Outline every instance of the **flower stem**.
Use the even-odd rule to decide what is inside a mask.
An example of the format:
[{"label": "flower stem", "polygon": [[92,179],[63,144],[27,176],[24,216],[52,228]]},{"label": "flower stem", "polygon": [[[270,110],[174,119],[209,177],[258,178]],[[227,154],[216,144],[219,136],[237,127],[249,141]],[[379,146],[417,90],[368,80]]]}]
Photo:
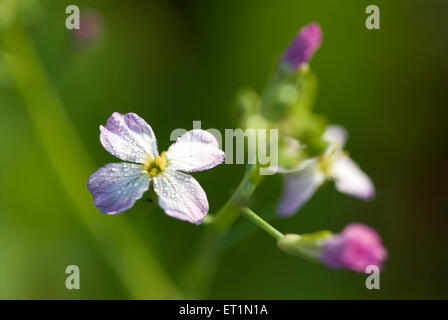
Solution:
[{"label": "flower stem", "polygon": [[248,208],[242,208],[241,211],[242,215],[254,224],[265,231],[269,234],[275,239],[277,240],[284,236],[283,235],[283,234],[268,223],[250,209]]}]

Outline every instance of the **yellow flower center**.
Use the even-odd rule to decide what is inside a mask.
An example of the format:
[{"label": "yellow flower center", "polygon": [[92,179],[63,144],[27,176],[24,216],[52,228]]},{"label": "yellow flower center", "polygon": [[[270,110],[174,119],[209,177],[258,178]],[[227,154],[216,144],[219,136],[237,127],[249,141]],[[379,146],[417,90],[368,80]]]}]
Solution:
[{"label": "yellow flower center", "polygon": [[165,170],[167,163],[166,157],[166,153],[165,151],[160,154],[162,155],[157,155],[154,160],[152,159],[151,155],[147,154],[147,159],[144,163],[144,169],[146,172],[150,177],[154,177],[156,176]]},{"label": "yellow flower center", "polygon": [[320,168],[326,177],[329,178],[331,175],[331,167],[336,158],[346,153],[347,152],[342,152],[337,149],[338,148],[333,148],[331,151],[326,154],[320,156],[319,159],[319,164]]}]

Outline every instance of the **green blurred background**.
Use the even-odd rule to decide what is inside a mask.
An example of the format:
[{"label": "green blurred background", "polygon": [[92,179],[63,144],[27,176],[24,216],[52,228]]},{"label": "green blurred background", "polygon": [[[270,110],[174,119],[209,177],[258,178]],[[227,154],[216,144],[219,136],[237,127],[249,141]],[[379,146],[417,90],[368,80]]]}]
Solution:
[{"label": "green blurred background", "polygon": [[[229,0],[223,1],[111,1],[39,1],[22,15],[26,25],[27,41],[15,36],[22,31],[3,31],[0,64],[0,299],[167,298],[180,297],[173,287],[182,282],[183,274],[206,229],[167,217],[161,210],[142,199],[128,212],[115,216],[106,216],[95,209],[86,187],[88,177],[99,166],[116,160],[99,144],[99,127],[114,112],[136,112],[149,122],[156,133],[161,151],[170,146],[169,135],[174,128],[192,128],[192,120],[201,120],[203,128],[235,128],[237,119],[231,117],[230,106],[239,89],[250,86],[261,92],[278,56],[302,26],[314,20],[320,23],[324,33],[323,45],[310,63],[319,78],[319,91],[315,110],[349,129],[350,137],[347,147],[353,157],[372,178],[377,188],[377,198],[372,202],[363,202],[338,193],[329,185],[319,190],[312,200],[294,218],[272,221],[281,231],[299,233],[325,229],[338,231],[353,220],[369,224],[379,231],[390,254],[381,277],[381,290],[366,290],[365,275],[333,270],[289,256],[278,250],[270,237],[261,231],[254,232],[226,250],[219,263],[206,297],[216,299],[320,299],[448,298],[447,257],[447,165],[448,7],[445,1],[402,0],[300,1]],[[226,201],[238,183],[245,168],[240,165],[222,165],[213,170],[195,174],[207,193],[212,213]],[[65,26],[65,7],[76,3],[82,10],[95,9],[102,17],[105,31],[95,43],[81,44]],[[276,176],[265,180],[255,195],[253,209],[263,211],[280,196],[281,178]],[[65,288],[65,267],[71,264],[79,265],[81,272],[81,289],[70,291]],[[381,14],[381,30],[367,30],[364,25],[368,4],[378,4]],[[15,45],[25,60],[14,61]],[[15,62],[16,74],[9,69]]]}]

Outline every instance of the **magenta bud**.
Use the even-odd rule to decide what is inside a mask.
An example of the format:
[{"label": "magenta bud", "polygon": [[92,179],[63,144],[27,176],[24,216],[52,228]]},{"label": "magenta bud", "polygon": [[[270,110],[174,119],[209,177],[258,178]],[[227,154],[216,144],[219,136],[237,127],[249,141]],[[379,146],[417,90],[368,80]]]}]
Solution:
[{"label": "magenta bud", "polygon": [[321,260],[328,266],[334,268],[345,268],[359,272],[365,272],[366,267],[370,265],[374,265],[381,269],[384,261],[387,257],[387,252],[382,244],[381,239],[376,231],[369,227],[359,223],[352,223],[345,228],[341,233],[333,236],[324,242],[321,254]]},{"label": "magenta bud", "polygon": [[97,11],[92,9],[88,9],[80,12],[80,29],[75,29],[75,37],[79,44],[84,45],[93,45],[98,43],[102,39],[104,32],[104,21],[102,15]]},{"label": "magenta bud", "polygon": [[322,33],[319,24],[315,23],[312,23],[307,25],[302,28],[286,50],[281,58],[281,62],[288,64],[291,68],[295,69],[299,69],[302,65],[308,63],[312,57],[314,53],[320,46],[322,38]]}]

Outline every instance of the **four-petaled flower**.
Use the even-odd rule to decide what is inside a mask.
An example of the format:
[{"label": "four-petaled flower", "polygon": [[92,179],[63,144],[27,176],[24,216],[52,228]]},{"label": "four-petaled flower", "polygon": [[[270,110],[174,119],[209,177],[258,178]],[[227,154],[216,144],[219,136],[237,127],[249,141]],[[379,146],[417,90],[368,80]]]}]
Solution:
[{"label": "four-petaled flower", "polygon": [[337,234],[325,241],[322,247],[321,257],[321,261],[331,268],[345,268],[359,272],[365,272],[366,267],[370,265],[374,265],[381,269],[384,261],[387,257],[387,252],[382,244],[381,239],[375,230],[369,227],[359,223],[353,223],[345,227],[341,234]]},{"label": "four-petaled flower", "polygon": [[95,206],[104,213],[115,214],[131,208],[149,187],[151,182],[154,190],[158,197],[158,204],[169,216],[199,225],[209,209],[207,197],[203,189],[193,177],[182,172],[193,172],[205,170],[212,168],[223,162],[225,155],[214,136],[205,130],[192,130],[179,137],[175,143],[170,146],[167,152],[158,153],[156,138],[151,127],[140,117],[133,113],[121,114],[116,112],[111,115],[105,126],[100,126],[100,140],[104,148],[114,156],[126,162],[118,163],[109,163],[92,174],[88,183],[88,189],[93,196]]},{"label": "four-petaled flower", "polygon": [[347,137],[346,131],[342,127],[335,125],[327,127],[322,138],[329,143],[325,152],[321,156],[307,160],[300,164],[297,168],[290,170],[278,170],[282,173],[285,173],[283,194],[277,209],[279,215],[285,217],[291,216],[305,204],[311,197],[320,185],[328,179],[334,180],[336,188],[339,191],[362,199],[369,200],[375,196],[375,189],[371,180],[343,150]]}]

